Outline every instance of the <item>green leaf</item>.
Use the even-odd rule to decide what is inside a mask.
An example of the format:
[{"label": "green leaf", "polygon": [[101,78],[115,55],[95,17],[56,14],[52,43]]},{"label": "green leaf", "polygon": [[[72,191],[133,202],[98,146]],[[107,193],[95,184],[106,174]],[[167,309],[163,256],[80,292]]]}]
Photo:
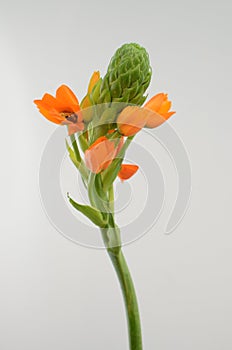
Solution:
[{"label": "green leaf", "polygon": [[84,153],[88,148],[89,146],[88,144],[86,134],[87,136],[87,132],[86,131],[82,133],[80,133],[79,137],[78,135],[78,140],[81,148]]},{"label": "green leaf", "polygon": [[64,140],[66,141],[66,147],[68,151],[70,159],[71,159],[73,163],[77,168],[78,170],[80,166],[80,162],[77,161],[74,151],[69,145],[67,141],[68,140]]},{"label": "green leaf", "polygon": [[82,213],[83,214],[93,222],[93,223],[101,228],[107,227],[106,226],[107,222],[103,220],[101,212],[95,208],[87,205],[83,205],[76,202],[67,194],[69,201],[75,209]]}]

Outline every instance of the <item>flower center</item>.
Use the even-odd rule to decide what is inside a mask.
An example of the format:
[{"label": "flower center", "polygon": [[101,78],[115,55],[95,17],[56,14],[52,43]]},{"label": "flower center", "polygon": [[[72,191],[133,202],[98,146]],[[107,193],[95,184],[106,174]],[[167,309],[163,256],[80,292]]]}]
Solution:
[{"label": "flower center", "polygon": [[62,113],[61,113],[63,117],[65,117],[67,121],[71,122],[72,123],[77,123],[78,115],[75,113],[68,112],[64,112]]}]

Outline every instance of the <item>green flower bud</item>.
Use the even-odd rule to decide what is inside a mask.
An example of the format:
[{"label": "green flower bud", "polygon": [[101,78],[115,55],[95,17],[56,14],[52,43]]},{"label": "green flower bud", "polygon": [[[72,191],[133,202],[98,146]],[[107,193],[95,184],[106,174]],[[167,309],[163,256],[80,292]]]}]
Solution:
[{"label": "green flower bud", "polygon": [[131,43],[129,44],[125,44],[118,49],[112,58],[108,67],[107,73],[99,85],[97,95],[95,91],[94,102],[98,104],[102,103],[121,102],[133,104],[142,105],[146,98],[144,95],[149,85],[151,78],[151,70],[148,53],[143,47],[135,43]]}]

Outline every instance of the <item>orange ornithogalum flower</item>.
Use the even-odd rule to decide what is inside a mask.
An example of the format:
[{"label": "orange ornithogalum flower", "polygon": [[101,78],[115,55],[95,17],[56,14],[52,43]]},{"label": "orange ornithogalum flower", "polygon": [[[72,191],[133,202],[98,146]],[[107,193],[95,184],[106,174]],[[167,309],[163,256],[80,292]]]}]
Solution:
[{"label": "orange ornithogalum flower", "polygon": [[128,164],[123,164],[120,169],[119,174],[118,172],[118,177],[122,180],[126,180],[133,176],[137,171],[140,168],[136,165]]},{"label": "orange ornithogalum flower", "polygon": [[174,111],[170,112],[171,105],[171,101],[168,100],[168,94],[163,93],[159,93],[151,98],[143,107],[150,111],[147,116],[146,127],[150,128],[154,128],[160,125],[173,115],[175,113]]},{"label": "orange ornithogalum flower", "polygon": [[123,144],[123,136],[119,139],[109,139],[105,136],[100,136],[85,152],[85,162],[87,167],[94,173],[98,173],[103,170],[106,169],[117,155],[121,149]]},{"label": "orange ornithogalum flower", "polygon": [[46,93],[41,100],[34,100],[34,102],[37,106],[41,114],[45,116],[49,120],[57,124],[67,125],[69,134],[70,135],[76,132],[84,129],[84,125],[82,116],[80,112],[80,108],[79,103],[77,98],[70,88],[65,85],[61,85],[56,92],[56,97],[54,97],[50,94]]},{"label": "orange ornithogalum flower", "polygon": [[144,127],[147,121],[147,117],[148,111],[145,109],[141,108],[137,106],[129,106],[125,108],[124,108],[118,117],[117,122],[118,129],[121,134],[125,136],[132,136],[134,135]]}]

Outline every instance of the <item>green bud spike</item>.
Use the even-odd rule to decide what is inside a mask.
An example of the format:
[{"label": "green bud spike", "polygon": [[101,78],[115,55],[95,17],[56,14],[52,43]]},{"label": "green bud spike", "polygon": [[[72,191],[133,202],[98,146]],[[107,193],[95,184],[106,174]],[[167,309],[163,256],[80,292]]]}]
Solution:
[{"label": "green bud spike", "polygon": [[135,43],[128,44],[125,44],[118,49],[111,60],[106,74],[101,83],[100,89],[98,90],[98,94],[95,93],[94,99],[94,103],[101,103],[122,102],[142,105],[147,96],[144,96],[151,79],[151,70],[148,53],[143,47]]}]

